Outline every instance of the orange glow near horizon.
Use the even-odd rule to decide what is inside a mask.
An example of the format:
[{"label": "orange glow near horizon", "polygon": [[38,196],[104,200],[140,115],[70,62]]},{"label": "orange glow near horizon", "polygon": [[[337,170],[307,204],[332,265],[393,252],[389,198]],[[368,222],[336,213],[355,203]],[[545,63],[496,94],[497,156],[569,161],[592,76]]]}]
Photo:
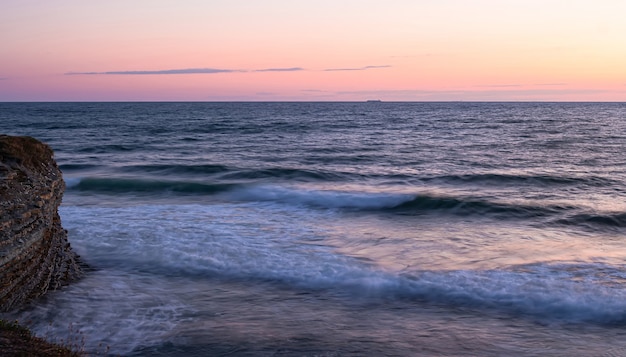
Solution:
[{"label": "orange glow near horizon", "polygon": [[626,47],[622,45],[626,26],[621,14],[626,13],[626,2],[611,0],[595,2],[574,0],[565,4],[549,1],[473,1],[443,0],[438,2],[351,0],[339,2],[327,0],[292,2],[281,0],[254,2],[240,0],[192,1],[140,0],[130,3],[118,0],[97,3],[69,0],[50,2],[9,0],[0,16],[0,101],[167,100],[209,101],[214,100],[357,100],[372,99],[412,101],[429,100],[519,100],[626,101]]}]

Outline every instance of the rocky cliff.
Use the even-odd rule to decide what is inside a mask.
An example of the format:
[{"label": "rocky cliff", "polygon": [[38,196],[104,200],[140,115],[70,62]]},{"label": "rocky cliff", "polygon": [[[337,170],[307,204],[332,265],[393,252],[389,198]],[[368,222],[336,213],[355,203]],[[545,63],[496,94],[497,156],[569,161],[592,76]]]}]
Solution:
[{"label": "rocky cliff", "polygon": [[53,158],[53,152],[48,146],[30,137],[16,137],[0,135],[0,311],[6,311],[20,306],[37,297],[81,276],[81,270],[77,255],[72,251],[57,210],[61,202],[65,186],[61,173]]}]

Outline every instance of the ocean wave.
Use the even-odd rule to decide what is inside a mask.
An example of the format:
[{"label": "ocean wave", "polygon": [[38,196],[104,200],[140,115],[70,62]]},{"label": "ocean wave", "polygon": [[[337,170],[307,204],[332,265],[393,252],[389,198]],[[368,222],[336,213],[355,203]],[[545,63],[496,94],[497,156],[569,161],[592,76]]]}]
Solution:
[{"label": "ocean wave", "polygon": [[124,172],[160,174],[213,174],[227,172],[231,170],[229,167],[222,165],[205,164],[199,165],[188,165],[166,164],[156,164],[152,165],[138,165],[126,166],[119,168],[119,171]]},{"label": "ocean wave", "polygon": [[514,174],[478,173],[439,175],[417,175],[398,172],[392,173],[365,173],[346,171],[328,170],[317,168],[274,167],[262,167],[254,168],[238,167],[216,164],[163,164],[131,165],[115,167],[105,167],[94,165],[65,163],[61,165],[61,169],[76,174],[82,170],[86,171],[100,169],[123,176],[129,174],[149,177],[155,175],[162,177],[175,177],[182,181],[201,178],[228,181],[238,181],[262,183],[268,183],[274,181],[282,182],[317,183],[356,183],[366,181],[371,181],[396,185],[405,189],[427,185],[464,188],[478,187],[482,189],[496,187],[515,187],[528,186],[540,189],[546,189],[550,187],[557,190],[559,186],[571,186],[577,189],[615,187],[617,182],[608,178],[597,176],[564,176],[545,174]]},{"label": "ocean wave", "polygon": [[542,224],[574,226],[585,228],[621,229],[626,227],[626,212],[585,212],[584,208],[566,205],[539,205],[493,201],[476,197],[438,195],[427,193],[406,193],[327,190],[304,187],[271,185],[222,181],[215,182],[133,178],[111,178],[89,177],[84,178],[66,177],[66,183],[69,190],[105,194],[139,194],[158,197],[162,195],[176,194],[200,196],[220,195],[221,199],[237,202],[271,202],[295,206],[303,206],[321,209],[344,209],[386,213],[408,216],[430,214],[442,214],[454,216],[480,216],[498,219],[524,219],[541,220]]},{"label": "ocean wave", "polygon": [[[558,265],[538,264],[531,270],[490,270],[426,271],[396,274],[375,270],[366,266],[356,266],[340,260],[321,260],[306,261],[303,257],[294,265],[294,260],[275,262],[268,266],[258,261],[252,261],[253,269],[247,270],[250,265],[238,268],[228,263],[210,270],[210,276],[240,279],[256,279],[268,282],[274,281],[301,289],[331,289],[343,294],[351,294],[362,299],[394,299],[402,301],[413,301],[441,306],[470,308],[478,310],[490,310],[521,316],[529,316],[539,319],[619,325],[626,325],[626,296],[624,267],[615,267],[599,264],[589,264],[582,266],[575,264],[564,264]],[[191,273],[201,273],[192,268]],[[584,270],[589,276],[581,275]],[[271,268],[264,272],[263,267]]]},{"label": "ocean wave", "polygon": [[518,174],[477,173],[475,174],[440,175],[420,179],[425,182],[439,182],[457,184],[465,184],[514,185],[530,185],[542,187],[550,186],[577,185],[582,185],[594,187],[599,187],[616,184],[613,180],[597,176],[562,176],[546,174]]},{"label": "ocean wave", "polygon": [[337,173],[327,172],[316,170],[291,169],[289,168],[268,168],[270,169],[246,170],[239,170],[225,174],[220,178],[231,180],[240,180],[276,178],[307,182],[314,181],[329,182],[340,181],[345,178],[345,175]]},{"label": "ocean wave", "polygon": [[321,208],[353,208],[368,209],[391,208],[413,199],[414,195],[385,193],[348,192],[342,191],[320,190],[272,185],[267,185],[236,183],[237,181],[216,183],[186,181],[133,178],[67,177],[66,182],[68,188],[75,191],[88,191],[107,194],[132,193],[141,193],[157,195],[171,193],[186,193],[200,195],[210,195],[221,194],[224,198],[241,202],[274,202],[287,204],[311,206]]},{"label": "ocean wave", "polygon": [[[271,179],[275,179],[302,182],[335,182],[356,179],[353,174],[320,170],[314,170],[284,167],[260,168],[241,168],[215,164],[162,164],[140,165],[130,165],[118,167],[102,167],[95,165],[71,164],[64,164],[60,166],[62,170],[71,171],[89,170],[97,168],[106,169],[111,172],[124,174],[172,176],[179,177],[183,180],[187,177],[213,177],[220,180],[239,181],[247,181]],[[362,177],[358,175],[357,179]]]},{"label": "ocean wave", "polygon": [[623,270],[626,266],[618,267],[597,263],[587,264],[540,264],[518,267],[508,270],[435,272],[429,271],[408,275],[396,287],[400,296],[413,297],[435,302],[463,306],[495,309],[515,314],[528,315],[535,317],[579,322],[586,321],[591,322],[622,325],[626,324],[626,290],[623,285],[626,277]]},{"label": "ocean wave", "polygon": [[603,227],[604,228],[626,228],[626,212],[614,212],[612,213],[588,213],[576,214],[569,217],[557,219],[555,222],[556,224],[567,225],[581,226],[589,228]]},{"label": "ocean wave", "polygon": [[242,201],[267,201],[291,204],[333,209],[338,208],[345,208],[369,210],[392,208],[400,205],[405,202],[412,200],[415,196],[407,194],[381,193],[353,192],[325,190],[316,190],[289,188],[274,186],[250,186],[246,187],[242,187],[232,191],[229,195],[231,199]]},{"label": "ocean wave", "polygon": [[215,194],[229,190],[236,186],[235,184],[219,183],[207,183],[183,181],[151,180],[145,179],[123,178],[66,178],[68,188],[75,191],[87,191],[108,194],[128,193],[159,194],[177,193],[188,194],[201,194],[206,195]]},{"label": "ocean wave", "polygon": [[576,209],[568,206],[539,206],[503,203],[468,197],[440,196],[424,193],[413,194],[409,193],[352,191],[314,189],[305,187],[237,183],[237,181],[203,182],[131,178],[108,178],[89,177],[85,178],[66,178],[67,186],[73,191],[89,191],[106,194],[139,193],[157,195],[173,193],[201,195],[213,195],[220,194],[224,199],[241,202],[272,202],[325,209],[351,209],[373,211],[377,210],[402,215],[419,215],[431,212],[462,216],[473,215],[490,215],[500,218],[530,218],[545,217]]},{"label": "ocean wave", "polygon": [[441,196],[419,195],[408,201],[402,203],[391,208],[394,212],[402,214],[411,214],[422,213],[430,211],[443,212],[456,215],[483,215],[487,214],[497,216],[500,218],[534,218],[547,216],[557,214],[562,211],[573,209],[573,207],[561,206],[540,206],[513,204],[494,202],[472,198],[462,197],[449,197]]},{"label": "ocean wave", "polygon": [[548,204],[540,205],[502,202],[474,197],[437,195],[426,193],[411,194],[407,193],[343,191],[331,190],[319,190],[260,185],[238,185],[226,193],[228,199],[246,202],[272,202],[325,209],[345,209],[396,214],[407,216],[433,214],[456,216],[478,216],[499,219],[507,219],[534,220],[538,223],[614,229],[626,227],[626,212],[613,213],[579,213],[585,208],[562,204]]},{"label": "ocean wave", "polygon": [[[77,250],[86,250],[91,265],[97,269],[147,273],[168,276],[193,277],[199,279],[233,279],[243,281],[275,283],[296,289],[331,290],[361,298],[386,299],[485,310],[491,310],[543,319],[610,324],[626,324],[626,265],[598,263],[539,263],[486,270],[439,270],[417,269],[398,271],[383,270],[362,260],[341,254],[321,243],[316,224],[325,217],[323,212],[299,211],[289,207],[271,206],[271,219],[267,219],[268,207],[242,216],[241,206],[219,205],[152,206],[112,208],[62,207],[61,214]],[[298,224],[285,226],[296,219]]]},{"label": "ocean wave", "polygon": [[[624,267],[617,267],[600,264],[562,264],[558,265],[538,264],[531,269],[490,270],[424,271],[405,273],[393,273],[381,271],[365,265],[356,264],[350,259],[329,254],[308,252],[307,255],[281,256],[281,252],[265,250],[256,247],[256,252],[238,246],[221,253],[220,247],[212,246],[218,251],[198,259],[197,253],[182,260],[177,256],[178,264],[161,266],[156,273],[171,276],[189,276],[244,281],[254,281],[279,284],[288,288],[319,290],[331,290],[342,295],[348,294],[360,299],[380,299],[422,303],[445,307],[492,311],[544,320],[558,320],[570,322],[589,322],[601,324],[626,325],[626,296]],[[234,262],[230,251],[236,248],[240,255]],[[142,270],[153,270],[144,266]]]}]

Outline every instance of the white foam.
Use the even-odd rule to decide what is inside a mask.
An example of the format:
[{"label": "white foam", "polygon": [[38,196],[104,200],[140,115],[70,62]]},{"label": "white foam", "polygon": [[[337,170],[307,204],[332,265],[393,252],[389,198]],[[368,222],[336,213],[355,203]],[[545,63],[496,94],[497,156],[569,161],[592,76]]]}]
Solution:
[{"label": "white foam", "polygon": [[[626,320],[626,290],[622,284],[614,285],[590,276],[581,280],[575,270],[576,265],[568,264],[557,265],[537,264],[534,271],[497,270],[479,271],[427,272],[411,277],[412,283],[406,286],[407,291],[430,298],[435,298],[455,304],[492,308],[542,318],[572,321],[591,321],[603,323],[618,322],[623,324]],[[596,264],[588,264],[585,268],[598,271],[609,267]],[[611,267],[610,270],[617,272],[619,268]]]},{"label": "white foam", "polygon": [[[272,203],[254,203],[195,205],[140,205],[124,207],[61,206],[60,211],[64,225],[69,231],[72,245],[88,264],[99,270],[80,283],[72,286],[38,311],[31,312],[32,317],[52,313],[66,317],[54,319],[64,324],[73,323],[94,341],[88,342],[91,349],[97,341],[117,347],[112,353],[124,354],[138,347],[155,345],[167,339],[187,314],[194,314],[198,307],[187,305],[194,299],[202,301],[205,287],[183,286],[191,284],[188,279],[233,279],[251,284],[262,281],[276,281],[296,289],[332,289],[355,297],[415,299],[438,304],[496,310],[538,318],[578,321],[611,322],[626,320],[625,268],[597,263],[579,264],[543,264],[494,270],[420,271],[391,272],[339,253],[332,247],[324,244],[327,234],[320,222],[337,219],[336,212]],[[55,326],[62,336],[66,327]],[[24,314],[21,319],[37,319]]]},{"label": "white foam", "polygon": [[171,333],[189,311],[189,306],[175,294],[170,293],[177,288],[170,282],[159,280],[149,276],[108,270],[92,272],[85,278],[64,289],[62,293],[51,294],[42,302],[14,317],[24,323],[37,335],[49,341],[68,345],[75,350],[84,350],[95,355],[104,354],[125,355],[139,347],[157,345],[171,337]]},{"label": "white foam", "polygon": [[349,258],[333,253],[329,246],[301,244],[306,241],[317,242],[323,240],[324,232],[315,224],[323,213],[266,205],[257,208],[253,205],[206,205],[162,206],[155,205],[118,208],[96,208],[62,207],[63,223],[70,233],[72,243],[80,254],[95,260],[94,264],[122,266],[132,269],[147,269],[188,274],[217,274],[238,277],[249,277],[292,280],[327,279],[329,274],[339,274],[350,266]]},{"label": "white foam", "polygon": [[71,239],[79,252],[97,265],[178,275],[203,275],[231,277],[241,279],[272,279],[307,288],[338,288],[361,294],[389,296],[400,295],[451,303],[502,308],[524,314],[546,315],[567,318],[609,320],[619,311],[617,318],[623,318],[626,310],[626,291],[623,287],[624,276],[618,268],[591,263],[586,265],[559,265],[540,264],[507,270],[415,271],[409,274],[387,272],[356,259],[339,254],[332,247],[323,245],[325,233],[318,223],[334,217],[330,212],[288,208],[268,204],[260,207],[258,203],[231,205],[159,205],[118,208],[96,208],[62,207],[64,223],[70,231]]},{"label": "white foam", "polygon": [[275,186],[254,186],[239,189],[234,191],[229,194],[229,198],[241,201],[269,201],[285,203],[297,205],[304,205],[315,206],[325,208],[343,208],[374,209],[394,207],[402,203],[412,200],[415,196],[404,194],[372,192],[357,192],[329,190],[316,190],[300,188],[290,188]]}]

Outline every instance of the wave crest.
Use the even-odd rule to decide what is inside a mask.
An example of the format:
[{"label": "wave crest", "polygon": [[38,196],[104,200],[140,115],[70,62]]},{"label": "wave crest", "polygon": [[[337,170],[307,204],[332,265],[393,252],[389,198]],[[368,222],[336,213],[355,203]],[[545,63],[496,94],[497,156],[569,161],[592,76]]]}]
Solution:
[{"label": "wave crest", "polygon": [[70,189],[80,191],[88,191],[107,194],[128,193],[142,193],[146,194],[165,193],[176,192],[174,193],[197,194],[214,194],[226,191],[235,186],[234,184],[218,184],[182,181],[153,180],[125,178],[70,178],[66,180]]}]

